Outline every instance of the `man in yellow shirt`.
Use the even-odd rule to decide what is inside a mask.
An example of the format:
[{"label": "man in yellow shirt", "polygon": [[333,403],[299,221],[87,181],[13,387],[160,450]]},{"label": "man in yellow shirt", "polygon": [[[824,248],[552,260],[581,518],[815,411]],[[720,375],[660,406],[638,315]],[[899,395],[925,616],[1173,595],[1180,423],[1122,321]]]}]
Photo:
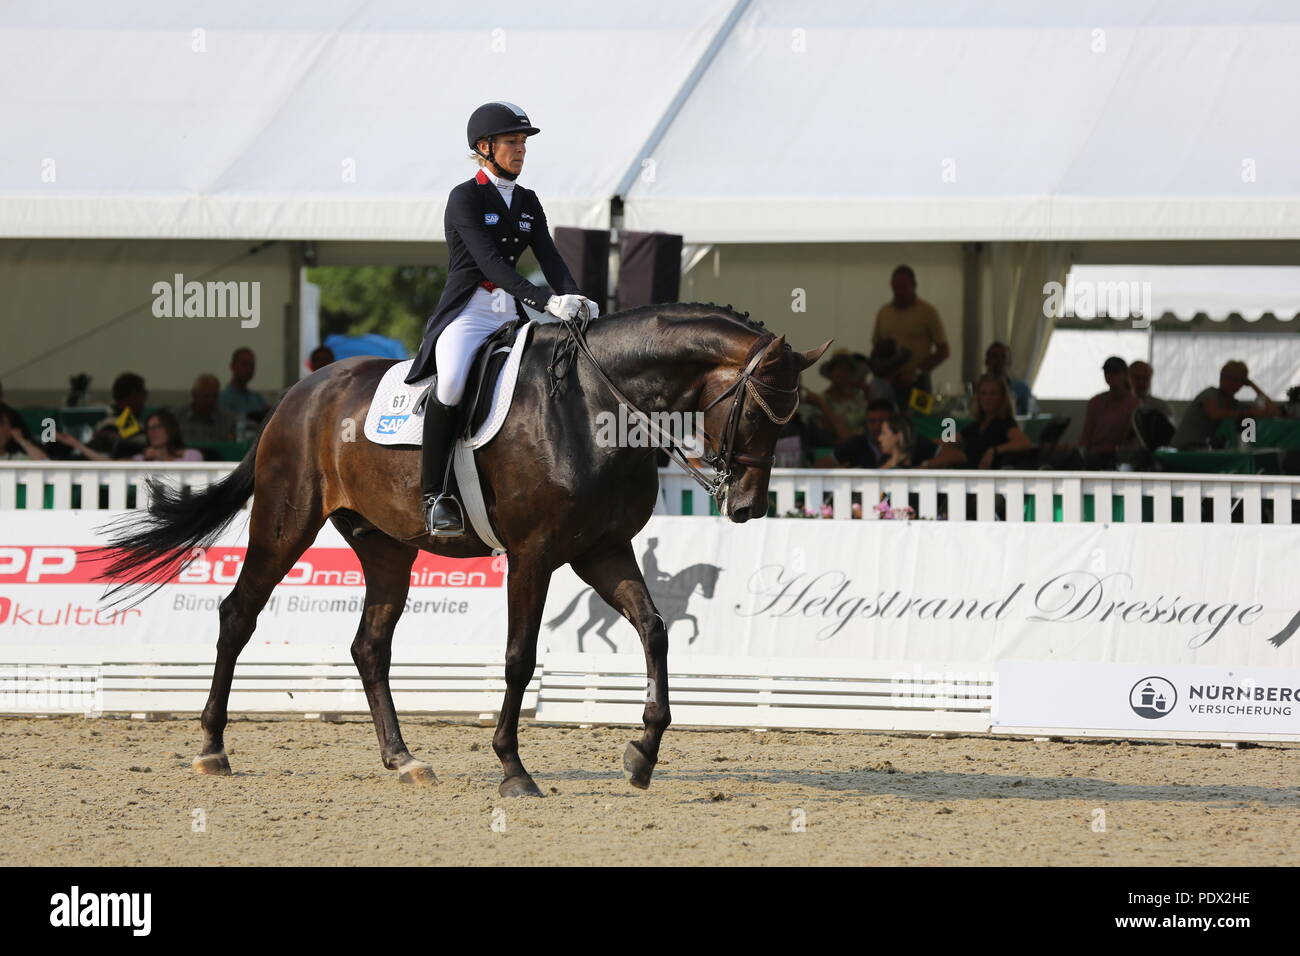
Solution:
[{"label": "man in yellow shirt", "polygon": [[884,339],[892,339],[902,348],[911,353],[909,359],[891,378],[900,409],[906,409],[912,387],[934,393],[930,372],[948,358],[951,352],[939,314],[931,304],[916,297],[916,275],[908,265],[899,265],[890,277],[894,300],[880,307],[872,337],[872,346]]}]

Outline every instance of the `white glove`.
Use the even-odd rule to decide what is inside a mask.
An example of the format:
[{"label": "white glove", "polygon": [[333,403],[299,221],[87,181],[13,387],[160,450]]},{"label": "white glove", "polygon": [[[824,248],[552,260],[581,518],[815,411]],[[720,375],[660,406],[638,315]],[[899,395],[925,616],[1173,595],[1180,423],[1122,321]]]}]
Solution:
[{"label": "white glove", "polygon": [[591,319],[595,319],[599,317],[600,313],[600,309],[596,302],[590,299],[584,298],[582,301],[586,304],[589,310]]},{"label": "white glove", "polygon": [[545,311],[565,321],[572,321],[576,316],[584,300],[581,296],[570,294],[559,296],[551,296],[547,303]]}]

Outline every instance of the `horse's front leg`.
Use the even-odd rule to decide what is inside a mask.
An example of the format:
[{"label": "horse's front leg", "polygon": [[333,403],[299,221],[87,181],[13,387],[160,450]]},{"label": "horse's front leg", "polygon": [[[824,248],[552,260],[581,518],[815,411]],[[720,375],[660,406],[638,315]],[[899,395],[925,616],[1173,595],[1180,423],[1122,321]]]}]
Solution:
[{"label": "horse's front leg", "polygon": [[613,549],[587,555],[573,564],[574,569],[602,598],[631,622],[642,640],[647,666],[647,694],[643,717],[644,732],[640,741],[629,742],[624,755],[624,766],[633,787],[647,789],[657,760],[662,737],[671,722],[667,668],[668,635],[665,624],[655,607],[629,542],[625,542]]},{"label": "horse's front leg", "polygon": [[522,764],[518,752],[518,722],[523,696],[536,668],[536,645],[551,573],[550,569],[535,558],[520,558],[510,555],[507,583],[508,605],[508,636],[505,668],[506,690],[496,731],[493,738],[493,747],[502,764],[504,777],[498,791],[503,797],[542,796],[541,792]]}]

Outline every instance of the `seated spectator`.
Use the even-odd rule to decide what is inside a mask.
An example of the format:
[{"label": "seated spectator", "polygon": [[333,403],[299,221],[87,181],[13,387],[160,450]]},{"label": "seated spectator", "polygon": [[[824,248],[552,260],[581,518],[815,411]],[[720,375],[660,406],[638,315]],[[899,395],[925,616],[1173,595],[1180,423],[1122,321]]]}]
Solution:
[{"label": "seated spectator", "polygon": [[0,417],[0,460],[47,460],[49,456],[39,446],[14,426],[8,413],[2,413]]},{"label": "seated spectator", "polygon": [[976,407],[973,421],[958,433],[955,440],[942,443],[938,454],[922,467],[945,467],[990,469],[998,467],[998,456],[1033,448],[1033,443],[1017,424],[1014,417],[1011,393],[1006,381],[1002,377],[986,372],[979,379],[976,389]]},{"label": "seated spectator", "polygon": [[180,427],[182,437],[188,443],[219,442],[235,440],[236,420],[234,414],[219,405],[220,384],[216,376],[207,373],[197,376],[191,390],[191,403],[174,408],[173,414]]},{"label": "seated spectator", "polygon": [[311,352],[308,361],[308,367],[310,371],[314,372],[334,362],[335,356],[332,350],[328,346],[320,345]]},{"label": "seated spectator", "polygon": [[1133,392],[1139,402],[1139,408],[1143,410],[1151,409],[1159,412],[1165,416],[1171,424],[1176,423],[1176,418],[1169,403],[1150,394],[1150,390],[1153,377],[1153,367],[1145,361],[1138,360],[1129,365],[1129,377]]},{"label": "seated spectator", "polygon": [[90,446],[110,459],[124,459],[143,449],[145,445],[144,429],[140,421],[148,394],[144,380],[140,375],[125,371],[115,379],[111,391],[111,410],[109,415],[95,425]]},{"label": "seated spectator", "polygon": [[1118,457],[1133,449],[1138,442],[1133,427],[1133,415],[1140,403],[1131,388],[1128,365],[1122,358],[1112,356],[1103,363],[1102,370],[1109,389],[1092,397],[1088,402],[1080,440],[1078,446],[1084,457],[1085,465],[1090,468],[1113,467]]},{"label": "seated spectator", "polygon": [[931,463],[938,450],[937,444],[922,436],[917,436],[911,421],[907,416],[897,412],[890,415],[881,425],[878,441],[881,455],[875,467],[880,469],[933,467]]},{"label": "seated spectator", "polygon": [[[175,417],[168,410],[158,410],[148,416],[146,423],[148,439],[146,447],[140,452],[130,457],[135,461],[203,461],[203,455],[196,449],[186,447],[181,437],[180,429]],[[111,456],[87,446],[71,435],[56,432],[56,439],[78,451],[88,460],[111,460]]]},{"label": "seated spectator", "polygon": [[[1180,450],[1204,449],[1209,445],[1221,421],[1228,420],[1240,421],[1245,418],[1280,417],[1284,412],[1249,377],[1247,365],[1240,360],[1230,360],[1221,368],[1219,385],[1208,387],[1200,392],[1188,406],[1171,441],[1172,446]],[[1249,405],[1236,399],[1235,395],[1244,386],[1250,386],[1257,394],[1256,402]]]},{"label": "seated spectator", "polygon": [[851,353],[846,349],[841,349],[819,367],[819,372],[831,382],[830,386],[821,394],[808,389],[802,389],[802,397],[815,412],[815,425],[839,443],[861,432],[866,422],[868,401],[868,389],[866,384],[867,364],[865,357]]},{"label": "seated spectator", "polygon": [[815,462],[815,466],[827,468],[834,467],[875,468],[882,456],[879,439],[882,426],[897,410],[892,401],[884,399],[873,399],[868,404],[865,425],[859,432],[836,445],[833,454],[824,456]]},{"label": "seated spectator", "polygon": [[230,365],[231,377],[230,383],[221,391],[219,399],[220,406],[235,415],[237,420],[242,418],[258,424],[265,415],[269,407],[265,397],[248,389],[248,384],[254,376],[256,368],[256,360],[252,349],[244,347],[235,350],[232,356]]},{"label": "seated spectator", "polygon": [[1011,352],[1009,346],[1000,342],[994,342],[987,348],[985,359],[987,371],[993,374],[1006,379],[1014,399],[1015,415],[1031,415],[1038,414],[1039,409],[1037,401],[1033,396],[1027,383],[1022,380],[1013,378],[1010,373]]},{"label": "seated spectator", "polygon": [[[14,432],[20,435],[29,442],[34,441],[26,422],[20,412],[3,402],[3,385],[0,383],[0,417],[7,421]],[[19,446],[10,439],[14,446],[12,450],[16,452],[20,450]],[[6,450],[5,445],[0,445],[0,452]]]}]

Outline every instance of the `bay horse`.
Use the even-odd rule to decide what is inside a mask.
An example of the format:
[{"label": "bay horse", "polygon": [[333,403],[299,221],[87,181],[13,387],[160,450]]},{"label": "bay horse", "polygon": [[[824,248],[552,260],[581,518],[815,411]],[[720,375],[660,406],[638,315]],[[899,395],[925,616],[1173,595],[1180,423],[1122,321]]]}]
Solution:
[{"label": "bay horse", "polygon": [[[767,509],[770,470],[780,425],[797,407],[800,375],[831,343],[800,353],[745,314],[713,304],[663,304],[632,309],[592,322],[587,336],[560,324],[539,324],[522,362],[510,412],[496,438],[475,453],[490,520],[506,550],[508,616],[504,697],[492,744],[505,774],[498,790],[503,797],[542,795],[518,755],[518,718],[525,689],[535,672],[538,633],[551,574],[565,563],[636,628],[644,648],[648,678],[642,737],[626,746],[624,766],[634,787],[648,788],[669,716],[666,628],[648,592],[630,543],[654,510],[659,488],[654,448],[611,447],[597,439],[596,416],[616,409],[615,393],[636,409],[703,414],[704,458],[717,464],[720,513],[735,523],[763,517]],[[201,716],[203,748],[191,765],[200,774],[230,774],[224,739],[234,667],[272,593],[329,519],[357,554],[365,576],[364,611],[351,649],[376,728],[382,762],[405,783],[437,783],[433,768],[413,756],[402,738],[389,684],[391,641],[408,593],[411,569],[419,550],[454,557],[479,557],[493,553],[469,529],[459,538],[430,538],[420,507],[420,450],[376,445],[354,433],[365,417],[377,384],[394,360],[360,357],[333,362],[290,387],[276,403],[244,458],[228,476],[196,493],[184,493],[152,478],[148,510],[110,523],[108,560],[100,578],[112,584],[105,597],[139,603],[213,542],[252,496],[246,557],[234,587],[219,605],[220,628],[210,694]],[[571,362],[560,380],[545,360],[571,337]]]}]

